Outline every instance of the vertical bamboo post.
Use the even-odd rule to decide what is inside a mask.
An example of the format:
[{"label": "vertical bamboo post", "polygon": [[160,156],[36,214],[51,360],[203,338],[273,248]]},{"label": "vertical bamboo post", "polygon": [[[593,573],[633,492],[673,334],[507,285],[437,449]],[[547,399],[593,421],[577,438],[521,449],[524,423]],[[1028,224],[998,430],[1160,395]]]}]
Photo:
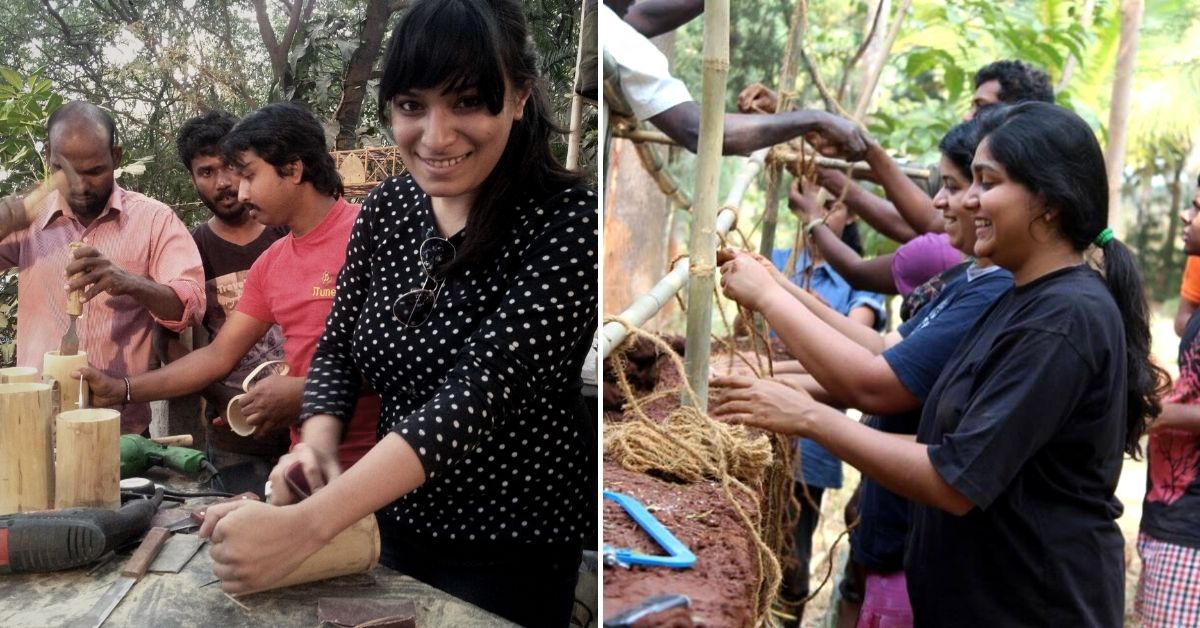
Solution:
[{"label": "vertical bamboo post", "polygon": [[55,470],[55,508],[87,507],[116,508],[120,506],[119,482],[120,468],[119,448],[120,428],[120,413],[115,410],[97,408],[73,410],[60,413],[57,418],[57,450]]},{"label": "vertical bamboo post", "polygon": [[48,509],[53,504],[54,477],[53,458],[51,449],[52,393],[50,385],[39,383],[0,383],[0,514]]},{"label": "vertical bamboo post", "polygon": [[81,351],[74,355],[63,356],[56,350],[44,353],[43,371],[44,375],[51,377],[58,382],[60,391],[59,406],[63,411],[79,409],[80,390],[82,386],[82,398],[86,401],[88,392],[86,381],[71,377],[72,372],[87,365],[87,352]]},{"label": "vertical bamboo post", "polygon": [[690,253],[685,376],[698,397],[690,400],[685,391],[682,402],[706,412],[710,353],[716,242],[715,226],[719,188],[719,178],[724,132],[724,113],[729,50],[729,0],[705,0],[701,121],[698,141],[695,203],[689,248]]},{"label": "vertical bamboo post", "polygon": [[9,367],[0,369],[0,383],[35,383],[41,380],[39,373],[35,367]]},{"label": "vertical bamboo post", "polygon": [[[569,126],[568,145],[565,167],[570,170],[577,170],[578,165],[582,131],[581,126],[583,99],[577,91],[572,97],[572,103]],[[573,84],[577,89],[581,66],[585,32],[584,23],[587,11],[587,1],[581,2],[579,29],[579,36],[577,40],[577,56],[575,70],[575,80]]]}]

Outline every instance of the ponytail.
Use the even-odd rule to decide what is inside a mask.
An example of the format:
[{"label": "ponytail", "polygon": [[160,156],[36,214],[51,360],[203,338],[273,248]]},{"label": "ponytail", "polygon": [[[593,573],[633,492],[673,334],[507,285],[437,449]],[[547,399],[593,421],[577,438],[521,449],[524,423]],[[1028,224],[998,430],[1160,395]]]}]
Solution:
[{"label": "ponytail", "polygon": [[1169,374],[1150,358],[1150,337],[1149,314],[1141,274],[1135,262],[1133,254],[1122,242],[1111,238],[1111,231],[1104,229],[1095,244],[1103,251],[1105,282],[1120,311],[1124,325],[1127,375],[1127,429],[1124,451],[1136,460],[1141,454],[1140,440],[1146,430],[1147,420],[1158,416],[1161,411],[1161,397],[1167,393],[1170,383]]}]

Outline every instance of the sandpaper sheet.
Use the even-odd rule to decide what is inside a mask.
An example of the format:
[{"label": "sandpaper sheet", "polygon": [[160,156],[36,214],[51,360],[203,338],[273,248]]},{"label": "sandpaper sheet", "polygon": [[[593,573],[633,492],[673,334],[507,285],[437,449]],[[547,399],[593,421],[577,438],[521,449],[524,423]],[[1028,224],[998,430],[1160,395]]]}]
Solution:
[{"label": "sandpaper sheet", "polygon": [[415,628],[415,605],[410,601],[406,600],[367,598],[320,598],[318,602],[318,620],[337,626],[370,628]]}]

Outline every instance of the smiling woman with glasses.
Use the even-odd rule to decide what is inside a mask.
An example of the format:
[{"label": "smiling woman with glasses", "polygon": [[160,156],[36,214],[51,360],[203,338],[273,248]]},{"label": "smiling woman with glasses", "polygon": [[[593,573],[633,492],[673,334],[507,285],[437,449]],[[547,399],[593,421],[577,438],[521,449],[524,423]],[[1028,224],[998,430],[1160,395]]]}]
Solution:
[{"label": "smiling woman with glasses", "polygon": [[[597,200],[552,155],[548,138],[554,130],[520,4],[509,0],[425,0],[412,3],[393,33],[385,58],[379,103],[408,172],[381,183],[367,198],[351,235],[332,310],[307,378],[302,416],[303,441],[272,472],[275,506],[211,508],[220,520],[205,527],[228,546],[219,556],[226,590],[258,588],[283,576],[341,530],[374,510],[378,516],[385,564],[522,625],[567,626],[585,531],[595,519],[595,426],[579,395],[579,374],[597,324]],[[343,475],[334,455],[363,380],[381,394],[380,442]],[[281,471],[299,459],[316,493],[292,505]]]}]

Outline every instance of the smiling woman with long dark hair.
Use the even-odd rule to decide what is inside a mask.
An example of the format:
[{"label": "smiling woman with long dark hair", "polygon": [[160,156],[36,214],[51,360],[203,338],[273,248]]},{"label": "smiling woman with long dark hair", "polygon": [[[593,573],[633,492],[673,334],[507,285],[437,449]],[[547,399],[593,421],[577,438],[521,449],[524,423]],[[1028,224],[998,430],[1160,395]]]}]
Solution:
[{"label": "smiling woman with long dark hair", "polygon": [[[383,182],[368,197],[351,236],[332,311],[309,373],[302,416],[303,441],[273,472],[274,487],[282,486],[282,469],[298,459],[318,492],[298,505],[219,509],[219,522],[204,527],[231,547],[213,553],[226,590],[247,590],[279,578],[342,529],[374,510],[380,524],[383,563],[523,625],[565,626],[569,619],[584,532],[592,517],[594,425],[582,404],[577,380],[596,324],[597,199],[553,159],[549,144],[552,126],[519,3],[505,0],[426,0],[412,4],[397,26],[386,53],[379,101],[408,172]],[[343,476],[333,455],[363,380],[381,394],[380,442]],[[294,498],[284,490],[272,499],[283,505]]]},{"label": "smiling woman with long dark hair", "polygon": [[[1122,509],[1114,494],[1125,453],[1136,454],[1147,416],[1157,415],[1166,375],[1149,359],[1149,327],[1141,280],[1130,251],[1107,230],[1107,185],[1102,153],[1093,131],[1078,116],[1054,104],[1024,103],[984,116],[972,166],[973,181],[965,199],[976,229],[975,253],[1012,272],[1015,284],[962,339],[925,401],[915,444],[872,430],[799,393],[756,382],[738,382],[723,391],[715,412],[728,420],[815,439],[881,485],[915,502],[904,567],[915,622],[919,625],[1017,626],[1120,626],[1123,619],[1124,582],[1123,537],[1114,520]],[[1093,246],[1103,254],[1102,274],[1085,262],[1084,252]]]}]

